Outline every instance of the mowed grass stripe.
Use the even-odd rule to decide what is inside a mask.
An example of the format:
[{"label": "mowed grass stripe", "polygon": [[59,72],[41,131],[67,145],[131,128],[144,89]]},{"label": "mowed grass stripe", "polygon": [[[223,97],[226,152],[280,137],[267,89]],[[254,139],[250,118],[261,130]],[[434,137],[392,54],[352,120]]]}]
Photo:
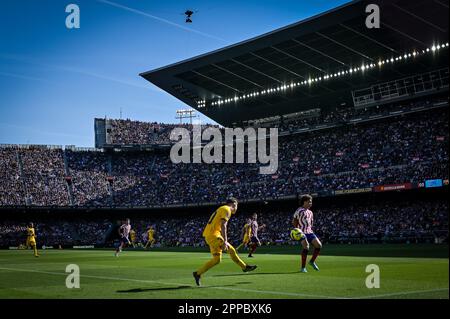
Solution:
[{"label": "mowed grass stripe", "polygon": [[[263,294],[282,295],[291,296],[306,297],[319,298],[338,299],[343,297],[330,296],[316,295],[296,293],[273,291],[259,290],[239,288],[222,287],[210,286],[202,286],[201,289],[207,288],[223,290],[237,291],[257,293]],[[170,282],[165,282],[150,280],[135,279],[129,278],[124,278],[104,276],[80,275],[80,277],[87,278],[100,279],[107,280],[126,281],[144,283],[153,283],[163,285],[188,286],[193,287],[197,287],[191,284]],[[26,269],[10,268],[0,267],[0,270],[4,270],[14,272],[23,272],[38,273],[52,275],[57,275],[68,276],[68,273],[61,273],[55,272],[41,271]]]},{"label": "mowed grass stripe", "polygon": [[[28,298],[33,289],[42,289],[41,295],[48,298],[73,298],[79,296],[83,298],[239,298],[380,298],[388,297],[407,298],[448,298],[448,263],[448,259],[442,258],[359,257],[343,256],[319,256],[320,272],[315,272],[310,268],[307,274],[298,273],[300,257],[293,255],[271,254],[258,254],[252,259],[243,257],[244,260],[258,265],[258,269],[254,272],[244,274],[232,262],[228,256],[224,255],[224,261],[205,275],[203,279],[204,289],[196,287],[191,276],[192,271],[198,268],[210,254],[206,252],[185,253],[175,252],[159,252],[125,251],[119,258],[115,258],[110,251],[99,251],[51,250],[43,252],[40,258],[36,258],[28,251],[0,251],[0,287],[25,289],[22,296],[18,293],[14,293],[14,297],[7,294],[7,290],[0,290],[0,298]],[[55,280],[47,276],[66,276],[65,266],[72,263],[80,265],[82,277],[89,278],[82,281],[82,288],[77,292],[66,288],[63,280],[59,280],[61,288],[45,289],[45,285],[52,286]],[[379,264],[381,271],[382,288],[378,289],[367,289],[364,284],[366,279],[365,266],[372,263]],[[23,271],[43,272],[41,276],[25,276]],[[22,270],[22,274],[9,272],[5,269],[13,271],[17,269]],[[132,282],[144,284],[133,286]],[[185,280],[188,284],[178,283]],[[32,287],[27,291],[26,286]]]},{"label": "mowed grass stripe", "polygon": [[[415,294],[423,294],[444,291],[448,291],[450,288],[442,288],[427,290],[409,291],[394,293],[374,295],[370,295],[362,297],[352,297],[354,298],[332,296],[316,295],[307,294],[272,291],[266,291],[250,289],[208,286],[203,286],[199,289],[209,288],[223,290],[237,291],[257,293],[292,296],[317,298],[326,299],[355,299],[378,298]],[[196,287],[195,285],[183,283],[165,282],[150,280],[135,279],[129,278],[124,278],[105,276],[80,275],[80,277],[106,280],[125,281],[143,283],[151,283],[163,285],[185,286]],[[53,275],[67,276],[69,274],[64,273],[41,271],[26,269],[8,268],[0,267],[0,269],[13,272],[26,272]],[[20,289],[27,288],[37,288],[35,287],[21,287]],[[3,289],[17,289],[19,290],[19,288],[0,288]]]}]

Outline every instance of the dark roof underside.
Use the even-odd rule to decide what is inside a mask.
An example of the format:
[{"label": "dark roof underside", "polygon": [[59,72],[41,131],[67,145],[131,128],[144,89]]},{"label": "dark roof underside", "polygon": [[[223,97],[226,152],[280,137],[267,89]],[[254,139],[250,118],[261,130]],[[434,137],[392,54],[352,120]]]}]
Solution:
[{"label": "dark roof underside", "polygon": [[[296,82],[368,63],[377,63],[378,59],[401,55],[414,49],[419,50],[425,49],[436,43],[444,43],[448,41],[448,14],[449,0],[374,0],[368,1],[358,0],[317,16],[238,44],[162,68],[140,74],[146,79],[167,92],[221,124],[227,126],[247,120],[294,112],[315,107],[325,107],[329,104],[351,102],[351,90],[366,87],[373,83],[399,78],[418,72],[423,72],[447,65],[448,49],[438,55],[421,59],[413,63],[401,63],[384,67],[380,70],[376,69],[366,73],[344,77],[293,90],[218,106],[211,106],[210,102],[222,98],[228,98],[289,83]],[[366,6],[372,3],[379,4],[381,16],[381,29],[366,28]],[[197,108],[197,100],[206,100],[206,107]]]}]

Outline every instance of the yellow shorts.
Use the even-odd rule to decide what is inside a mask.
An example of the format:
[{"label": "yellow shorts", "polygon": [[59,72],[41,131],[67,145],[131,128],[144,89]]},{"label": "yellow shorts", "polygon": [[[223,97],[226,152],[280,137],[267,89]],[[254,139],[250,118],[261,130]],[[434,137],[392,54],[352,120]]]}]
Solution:
[{"label": "yellow shorts", "polygon": [[36,246],[36,242],[35,239],[27,239],[26,244],[26,246]]},{"label": "yellow shorts", "polygon": [[222,248],[224,243],[224,239],[220,236],[218,237],[206,237],[205,240],[209,247],[210,247],[210,251],[212,255],[221,255],[222,253]]},{"label": "yellow shorts", "polygon": [[249,237],[245,236],[243,240],[244,245],[247,245],[249,243],[250,239]]}]

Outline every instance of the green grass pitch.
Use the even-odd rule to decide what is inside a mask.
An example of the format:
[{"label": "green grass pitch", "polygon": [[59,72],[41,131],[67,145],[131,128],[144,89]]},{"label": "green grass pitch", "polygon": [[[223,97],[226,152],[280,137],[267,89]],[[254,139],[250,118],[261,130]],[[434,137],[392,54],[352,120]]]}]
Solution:
[{"label": "green grass pitch", "polygon": [[[449,299],[448,285],[449,279],[448,246],[400,245],[369,245],[365,246],[329,245],[317,261],[321,271],[317,272],[308,266],[308,273],[299,273],[299,247],[261,247],[253,259],[247,258],[243,251],[240,255],[246,262],[258,265],[258,269],[250,273],[244,273],[233,263],[228,255],[224,254],[222,263],[202,276],[202,287],[196,287],[191,273],[209,259],[211,255],[203,249],[154,250],[150,251],[126,250],[116,259],[112,250],[41,250],[39,258],[34,258],[31,251],[7,250],[0,251],[0,298],[115,298],[136,299],[140,298],[155,299],[159,298],[176,299],[203,298],[250,299],[301,298],[430,298]],[[68,264],[77,264],[80,268],[80,289],[68,289],[65,284],[67,275],[65,271]],[[368,289],[365,284],[368,275],[365,271],[368,264],[377,264],[380,270],[380,288]]]}]

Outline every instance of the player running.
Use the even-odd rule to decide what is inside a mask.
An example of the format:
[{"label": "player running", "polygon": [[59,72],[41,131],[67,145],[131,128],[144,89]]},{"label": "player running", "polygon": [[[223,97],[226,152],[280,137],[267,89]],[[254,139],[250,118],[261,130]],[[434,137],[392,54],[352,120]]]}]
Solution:
[{"label": "player running", "polygon": [[144,248],[145,249],[147,249],[150,244],[150,248],[152,248],[155,242],[154,235],[155,231],[153,226],[149,226],[148,230],[147,231],[147,242]]},{"label": "player running", "polygon": [[120,245],[116,248],[115,255],[117,257],[118,257],[120,252],[122,252],[122,250],[127,244],[131,244],[130,239],[129,241],[129,236],[131,229],[130,220],[128,217],[125,221],[125,223],[121,225],[118,232],[119,232],[120,240]]},{"label": "player running", "polygon": [[300,272],[305,273],[307,272],[306,266],[306,262],[309,249],[309,243],[313,244],[314,250],[313,255],[308,263],[313,267],[314,270],[319,271],[319,268],[315,262],[315,261],[319,254],[322,247],[322,245],[319,239],[312,230],[313,222],[313,214],[310,209],[312,205],[312,196],[308,195],[303,195],[300,199],[300,207],[296,211],[293,218],[292,222],[294,227],[302,230],[305,235],[305,238],[301,240],[302,248],[303,246],[302,255],[302,259]]},{"label": "player running", "polygon": [[30,245],[33,249],[35,258],[36,257],[40,257],[39,256],[37,249],[36,240],[36,235],[34,227],[34,223],[30,222],[27,228],[27,233],[26,248],[29,249]]},{"label": "player running", "polygon": [[249,243],[250,251],[247,257],[253,257],[253,253],[256,251],[257,247],[261,246],[261,243],[258,237],[258,230],[262,229],[266,226],[264,225],[258,226],[257,217],[257,213],[253,213],[250,225],[251,230],[250,245]]},{"label": "player running", "polygon": [[130,239],[132,247],[135,248],[136,244],[136,233],[134,229],[131,229],[130,234]]},{"label": "player running", "polygon": [[245,248],[249,244],[251,236],[251,220],[252,219],[248,218],[242,230],[242,242],[236,249],[236,251],[239,251],[240,248],[244,246]]},{"label": "player running", "polygon": [[241,260],[237,254],[235,248],[228,242],[227,231],[227,225],[230,217],[237,212],[238,202],[236,198],[229,198],[226,202],[226,204],[218,208],[211,216],[202,234],[206,242],[210,248],[210,251],[213,257],[199,269],[193,273],[193,276],[197,285],[200,286],[201,275],[213,267],[221,262],[222,256],[222,251],[228,252],[231,258],[245,273],[256,269],[258,267],[254,265],[248,265]]}]

